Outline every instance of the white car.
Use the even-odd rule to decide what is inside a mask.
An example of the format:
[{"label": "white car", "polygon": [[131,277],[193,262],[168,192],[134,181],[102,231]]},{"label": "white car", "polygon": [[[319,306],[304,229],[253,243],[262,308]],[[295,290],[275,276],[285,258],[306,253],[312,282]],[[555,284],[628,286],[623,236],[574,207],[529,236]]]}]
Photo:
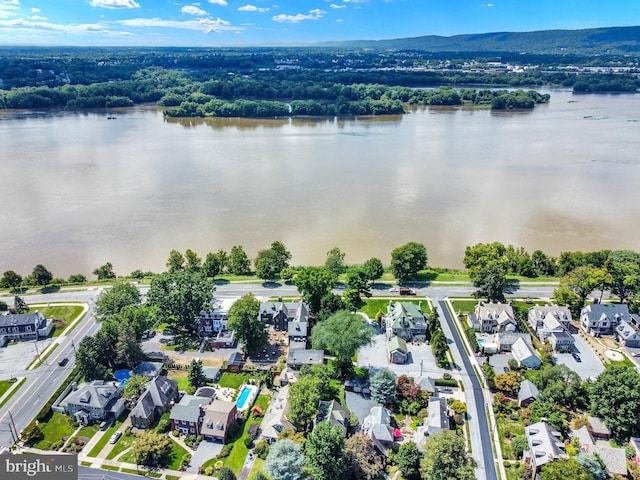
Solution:
[{"label": "white car", "polygon": [[115,444],[122,435],[122,432],[118,431],[116,431],[111,437],[109,441],[110,444]]},{"label": "white car", "polygon": [[389,292],[398,292],[398,288],[396,287],[394,287],[390,289]]}]

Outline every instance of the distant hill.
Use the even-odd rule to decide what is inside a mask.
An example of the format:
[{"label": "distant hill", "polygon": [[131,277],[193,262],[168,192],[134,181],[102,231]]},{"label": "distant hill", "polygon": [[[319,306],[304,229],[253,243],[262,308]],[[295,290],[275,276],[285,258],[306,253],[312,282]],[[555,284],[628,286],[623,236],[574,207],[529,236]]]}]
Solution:
[{"label": "distant hill", "polygon": [[640,53],[640,25],[631,27],[615,27],[573,30],[554,30],[527,32],[505,32],[457,35],[448,37],[435,35],[407,38],[372,41],[325,42],[321,45],[363,48],[412,50],[442,52],[521,52],[532,54],[575,54],[582,55],[605,54],[626,54],[635,55]]}]

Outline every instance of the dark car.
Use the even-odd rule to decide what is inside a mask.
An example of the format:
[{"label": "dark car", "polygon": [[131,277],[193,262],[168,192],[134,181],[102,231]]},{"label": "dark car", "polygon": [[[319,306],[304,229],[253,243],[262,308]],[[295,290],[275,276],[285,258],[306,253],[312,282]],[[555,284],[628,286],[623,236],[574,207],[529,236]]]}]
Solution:
[{"label": "dark car", "polygon": [[581,362],[581,358],[578,353],[574,352],[572,354],[573,357],[577,362]]},{"label": "dark car", "polygon": [[66,357],[58,361],[58,365],[62,367],[66,365],[68,363],[69,359]]}]

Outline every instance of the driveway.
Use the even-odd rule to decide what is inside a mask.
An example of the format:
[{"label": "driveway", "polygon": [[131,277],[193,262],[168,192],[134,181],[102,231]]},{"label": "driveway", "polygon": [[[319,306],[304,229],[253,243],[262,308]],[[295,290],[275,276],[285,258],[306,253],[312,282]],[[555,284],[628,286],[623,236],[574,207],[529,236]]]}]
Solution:
[{"label": "driveway", "polygon": [[409,354],[409,361],[405,364],[395,364],[389,363],[388,358],[387,341],[384,334],[377,334],[374,337],[371,345],[360,348],[358,352],[358,366],[372,370],[377,370],[381,368],[387,368],[399,376],[404,374],[419,378],[421,371],[424,376],[441,377],[445,370],[438,367],[430,346],[423,343],[417,344],[407,343]]},{"label": "driveway", "polygon": [[581,362],[576,361],[573,357],[571,353],[554,353],[554,363],[558,364],[562,364],[577,372],[581,379],[595,378],[606,369],[596,355],[583,338],[579,335],[573,335],[575,342],[575,347],[574,351],[578,353],[581,359]]},{"label": "driveway", "polygon": [[220,443],[210,442],[204,440],[200,442],[197,450],[192,455],[190,464],[186,471],[189,473],[198,473],[198,469],[203,463],[219,454],[222,450],[224,445]]}]

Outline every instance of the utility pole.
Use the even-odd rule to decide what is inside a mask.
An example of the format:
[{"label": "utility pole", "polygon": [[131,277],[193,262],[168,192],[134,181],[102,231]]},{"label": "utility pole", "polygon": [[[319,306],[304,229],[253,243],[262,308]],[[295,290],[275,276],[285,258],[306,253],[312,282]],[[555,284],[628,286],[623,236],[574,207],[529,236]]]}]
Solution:
[{"label": "utility pole", "polygon": [[76,350],[75,345],[73,340],[72,338],[71,342],[73,349],[74,353],[74,357],[75,357],[77,353]]},{"label": "utility pole", "polygon": [[13,431],[12,436],[14,436],[15,440],[15,442],[17,442],[19,438],[19,435],[12,415],[10,410],[8,410],[8,412],[10,419],[10,428],[13,427]]},{"label": "utility pole", "polygon": [[10,423],[8,421],[7,424],[9,427],[10,432],[13,440],[13,444],[15,444],[17,441],[12,427]]},{"label": "utility pole", "polygon": [[38,338],[36,333],[35,343],[35,347],[38,359],[39,362],[42,363],[38,349],[37,344]]}]

